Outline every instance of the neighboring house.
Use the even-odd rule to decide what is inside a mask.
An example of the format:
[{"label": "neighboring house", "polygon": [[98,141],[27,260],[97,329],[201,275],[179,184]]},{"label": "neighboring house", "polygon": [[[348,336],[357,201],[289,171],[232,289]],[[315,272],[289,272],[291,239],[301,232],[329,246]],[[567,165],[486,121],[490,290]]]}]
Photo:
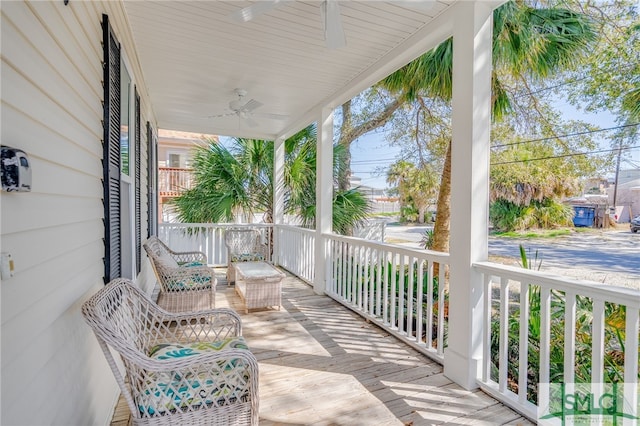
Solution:
[{"label": "neighboring house", "polygon": [[352,189],[357,188],[360,192],[366,196],[370,203],[371,213],[375,214],[378,213],[396,213],[400,211],[400,205],[397,197],[388,197],[386,189],[376,188],[364,185],[362,185],[362,178],[355,176],[351,176],[350,183]]},{"label": "neighboring house", "polygon": [[[614,219],[619,223],[626,223],[630,222],[630,219],[640,214],[640,177],[632,180],[628,179],[620,179],[620,183],[617,186],[613,185],[607,189],[608,201],[609,205],[613,206],[614,200],[614,187],[616,192],[615,196],[616,200],[615,205]],[[628,176],[637,176],[637,174],[629,173]]]},{"label": "neighboring house", "polygon": [[623,184],[632,181],[640,179],[640,168],[636,168],[632,169],[623,169],[619,170],[618,176],[618,180],[620,184]]},{"label": "neighboring house", "polygon": [[218,136],[159,129],[158,134],[158,209],[161,221],[167,222],[172,220],[171,207],[167,204],[170,199],[180,195],[183,191],[192,187],[193,181],[192,159],[194,146],[198,145],[202,146],[207,144],[209,140],[218,141]]},{"label": "neighboring house", "polygon": [[617,185],[615,179],[597,178],[588,179],[583,183],[584,189],[584,196],[566,200],[569,204],[580,206],[588,205],[594,208],[596,212],[595,217],[594,226],[599,227],[607,223],[601,219],[606,216],[610,216],[613,221],[620,223],[628,223],[631,219],[640,213],[640,169],[624,169],[619,171]]},{"label": "neighboring house", "polygon": [[610,184],[607,178],[599,177],[593,178],[585,179],[582,184],[584,194],[597,195],[604,194],[606,189],[608,188]]}]

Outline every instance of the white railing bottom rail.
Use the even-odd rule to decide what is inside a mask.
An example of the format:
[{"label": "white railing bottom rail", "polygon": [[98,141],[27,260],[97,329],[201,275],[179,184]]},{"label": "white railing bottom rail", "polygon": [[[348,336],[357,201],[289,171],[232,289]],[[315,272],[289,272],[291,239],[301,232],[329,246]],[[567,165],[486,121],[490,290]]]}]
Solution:
[{"label": "white railing bottom rail", "polygon": [[631,406],[625,414],[638,417],[638,351],[640,291],[568,279],[519,268],[485,262],[473,266],[483,274],[484,289],[483,366],[479,382],[486,391],[534,420],[539,416],[538,408],[547,410],[547,402],[563,400],[549,394],[554,390],[575,386],[600,389],[613,383],[626,384],[624,398],[631,399]]}]

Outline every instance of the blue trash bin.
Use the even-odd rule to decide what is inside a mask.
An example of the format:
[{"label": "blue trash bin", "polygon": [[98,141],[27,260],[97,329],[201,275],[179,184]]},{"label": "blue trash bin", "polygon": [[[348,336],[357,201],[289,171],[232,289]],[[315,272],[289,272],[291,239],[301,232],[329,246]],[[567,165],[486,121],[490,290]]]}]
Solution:
[{"label": "blue trash bin", "polygon": [[573,220],[574,226],[579,227],[589,227],[593,226],[594,219],[595,215],[595,207],[574,206],[575,214]]}]

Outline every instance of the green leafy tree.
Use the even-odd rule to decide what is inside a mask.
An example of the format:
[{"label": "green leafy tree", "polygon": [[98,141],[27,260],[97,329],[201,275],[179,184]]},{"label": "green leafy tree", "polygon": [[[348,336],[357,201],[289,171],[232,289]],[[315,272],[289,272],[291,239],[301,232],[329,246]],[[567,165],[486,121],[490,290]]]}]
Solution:
[{"label": "green leafy tree", "polygon": [[[510,1],[495,9],[493,16],[493,51],[492,110],[494,120],[499,120],[513,110],[513,103],[506,85],[510,81],[536,81],[550,76],[556,71],[570,67],[575,63],[576,57],[583,53],[595,37],[590,20],[583,14],[561,7],[540,8],[531,6],[523,1]],[[403,99],[411,100],[421,97],[434,97],[449,102],[452,94],[453,39],[449,39],[382,81],[382,85]],[[446,153],[440,185],[436,223],[434,229],[433,249],[440,251],[449,251],[451,169],[451,148],[450,143]]]},{"label": "green leafy tree", "polygon": [[562,87],[570,93],[569,99],[576,105],[583,107],[588,111],[596,112],[606,110],[626,121],[638,112],[640,84],[640,61],[637,56],[640,49],[640,19],[638,3],[634,0],[616,0],[604,2],[588,2],[576,0],[564,0],[564,3],[589,16],[596,27],[597,38],[586,56],[577,59],[579,66],[559,76],[560,84],[566,81],[571,82]]},{"label": "green leafy tree", "polygon": [[575,107],[593,113],[606,112],[616,117],[616,122],[623,127],[615,131],[602,133],[605,138],[604,143],[608,143],[613,149],[620,149],[620,155],[623,160],[630,156],[638,140],[640,117],[640,60],[638,54],[640,50],[640,22],[639,5],[636,0],[616,0],[601,2],[574,0],[565,0],[568,6],[574,8],[591,17],[596,28],[597,38],[586,56],[578,59],[575,68],[559,75],[557,81],[549,82],[549,86],[558,88],[556,91],[567,96],[567,100]]},{"label": "green leafy tree", "polygon": [[409,194],[407,189],[410,172],[413,166],[410,162],[403,160],[399,160],[391,165],[387,173],[387,183],[394,186],[397,190],[401,214],[401,220],[405,219],[403,215],[404,209],[409,205]]},{"label": "green leafy tree", "polygon": [[387,182],[398,187],[398,191],[401,202],[401,207],[410,204],[418,213],[418,223],[425,223],[425,216],[429,206],[433,204],[435,197],[437,185],[437,175],[431,166],[427,165],[420,168],[404,160],[392,164],[387,175]]},{"label": "green leafy tree", "polygon": [[[578,122],[560,123],[551,110],[544,107],[546,121],[534,131],[547,137],[533,139],[517,136],[516,125],[511,118],[493,126],[490,180],[490,220],[497,229],[506,231],[533,228],[547,228],[559,226],[572,226],[573,210],[557,201],[581,193],[580,177],[598,174],[610,166],[614,153],[603,156],[590,155],[591,151],[598,149],[597,142],[588,132],[593,128]],[[554,135],[556,131],[575,136],[559,138]]]},{"label": "green leafy tree", "polygon": [[[193,164],[194,172],[194,187],[173,200],[180,221],[187,223],[231,222],[241,217],[246,221],[257,213],[263,213],[265,222],[271,223],[273,216],[273,141],[237,138],[232,140],[229,148],[210,140],[208,146],[195,147]],[[309,126],[285,141],[285,169],[284,174],[285,212],[299,216],[306,227],[315,225],[316,143],[316,126]],[[369,208],[367,199],[359,192],[354,190],[342,191],[335,189],[333,203],[333,226],[335,231],[342,233],[366,220]],[[334,149],[334,174],[343,167],[344,157],[339,147]]]}]

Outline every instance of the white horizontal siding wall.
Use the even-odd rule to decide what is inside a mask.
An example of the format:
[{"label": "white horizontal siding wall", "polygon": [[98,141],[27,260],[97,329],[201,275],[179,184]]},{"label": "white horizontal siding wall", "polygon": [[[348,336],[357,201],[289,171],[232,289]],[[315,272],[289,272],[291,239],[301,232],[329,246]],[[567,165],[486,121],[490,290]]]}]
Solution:
[{"label": "white horizontal siding wall", "polygon": [[[103,286],[104,227],[103,223],[102,144],[102,13],[106,13],[133,68],[131,72],[141,97],[142,114],[142,238],[147,236],[147,166],[146,121],[155,122],[121,2],[88,2],[71,0],[67,7],[62,0],[35,2],[1,2],[1,143],[27,151],[31,160],[33,177],[31,193],[1,193],[1,250],[12,254],[16,275],[1,282],[1,340],[2,399],[1,424],[56,424],[75,425],[108,424],[118,393],[116,384],[93,335],[79,312],[84,300]],[[148,275],[148,266],[144,259],[142,276]]]}]

